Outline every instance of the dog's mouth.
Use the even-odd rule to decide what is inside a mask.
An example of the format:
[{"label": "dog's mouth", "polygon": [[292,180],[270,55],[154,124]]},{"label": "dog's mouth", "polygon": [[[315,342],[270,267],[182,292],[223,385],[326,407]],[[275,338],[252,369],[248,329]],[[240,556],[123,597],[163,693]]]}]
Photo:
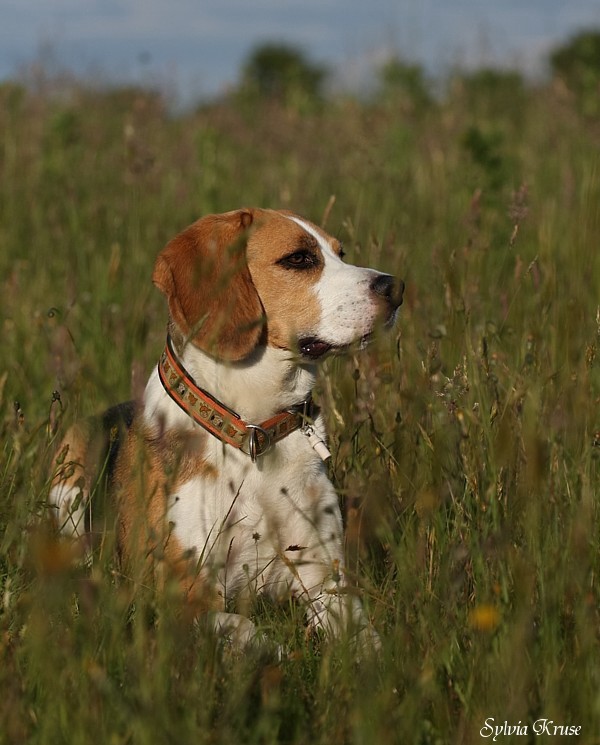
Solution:
[{"label": "dog's mouth", "polygon": [[[307,337],[299,340],[298,344],[300,353],[304,357],[311,360],[317,360],[329,353],[333,353],[342,352],[352,346],[351,344],[341,345],[334,345],[316,337]],[[367,333],[360,338],[357,343],[360,349],[364,349],[372,339],[373,333]]]},{"label": "dog's mouth", "polygon": [[306,358],[313,360],[319,359],[332,350],[335,346],[316,337],[307,337],[299,340],[299,350],[301,355]]}]

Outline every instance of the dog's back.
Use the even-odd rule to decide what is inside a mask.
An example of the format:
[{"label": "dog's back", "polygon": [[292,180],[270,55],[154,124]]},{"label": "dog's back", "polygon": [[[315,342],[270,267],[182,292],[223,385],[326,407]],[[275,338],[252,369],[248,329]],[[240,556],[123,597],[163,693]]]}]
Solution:
[{"label": "dog's back", "polygon": [[54,460],[53,479],[49,500],[52,518],[62,533],[84,540],[86,549],[93,548],[96,537],[104,533],[108,516],[112,511],[110,503],[110,493],[113,482],[118,455],[136,416],[137,407],[135,401],[126,401],[111,407],[101,414],[78,421],[68,429],[59,446]]}]

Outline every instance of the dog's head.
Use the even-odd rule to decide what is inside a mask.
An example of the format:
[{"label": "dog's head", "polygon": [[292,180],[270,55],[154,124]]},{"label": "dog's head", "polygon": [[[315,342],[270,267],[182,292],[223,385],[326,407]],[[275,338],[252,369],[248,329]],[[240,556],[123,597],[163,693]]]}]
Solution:
[{"label": "dog's head", "polygon": [[402,301],[403,283],[389,275],[344,263],[340,243],[311,223],[290,212],[259,209],[243,209],[218,215],[209,215],[195,222],[172,240],[157,258],[153,276],[154,283],[167,297],[171,318],[183,335],[199,348],[217,358],[232,361],[244,360],[260,343],[292,351],[309,360],[315,360],[327,353],[368,338],[378,322],[391,326]]}]

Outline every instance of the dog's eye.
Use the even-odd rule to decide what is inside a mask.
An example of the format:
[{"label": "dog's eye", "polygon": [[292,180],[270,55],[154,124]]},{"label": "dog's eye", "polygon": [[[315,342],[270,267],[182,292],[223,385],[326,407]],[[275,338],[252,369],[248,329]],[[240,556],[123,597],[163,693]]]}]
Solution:
[{"label": "dog's eye", "polygon": [[277,263],[286,268],[295,269],[307,269],[316,266],[318,262],[314,254],[304,250],[300,251],[296,251],[280,259]]}]

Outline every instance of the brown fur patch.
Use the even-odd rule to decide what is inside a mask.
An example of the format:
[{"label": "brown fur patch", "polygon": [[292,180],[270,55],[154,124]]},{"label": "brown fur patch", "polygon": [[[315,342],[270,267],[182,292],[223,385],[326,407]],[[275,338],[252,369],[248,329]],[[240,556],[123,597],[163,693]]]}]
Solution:
[{"label": "brown fur patch", "polygon": [[[101,415],[78,421],[69,428],[59,446],[53,462],[52,489],[62,489],[66,492],[72,490],[79,491],[79,496],[65,495],[71,502],[69,509],[75,509],[74,501],[81,500],[81,506],[86,508],[85,519],[88,524],[96,518],[105,515],[105,496],[106,488],[110,489],[114,467],[119,450],[135,417],[136,406],[132,400],[110,408]],[[77,528],[84,530],[83,521]],[[94,505],[89,501],[94,493]],[[58,513],[54,512],[52,517],[58,517]]]},{"label": "brown fur patch", "polygon": [[145,582],[152,579],[162,586],[169,577],[177,580],[187,601],[198,611],[223,609],[223,601],[197,565],[197,557],[184,549],[173,533],[173,526],[167,521],[168,499],[178,486],[194,477],[216,478],[219,473],[201,456],[208,434],[202,433],[187,436],[172,432],[166,432],[158,438],[149,438],[142,426],[133,429],[120,455],[116,470],[116,496],[119,518],[118,538],[124,570],[136,582]]},{"label": "brown fur patch", "polygon": [[169,242],[157,259],[153,275],[154,284],[167,296],[170,314],[186,337],[190,337],[198,347],[224,360],[237,361],[249,355],[261,338],[263,310],[246,264],[245,253],[245,233],[252,220],[252,211],[240,210],[220,215],[207,216],[193,224]]},{"label": "brown fur patch", "polygon": [[249,270],[265,311],[267,319],[267,341],[270,345],[286,349],[293,349],[296,339],[311,332],[319,320],[319,310],[314,288],[321,274],[321,269],[298,271],[287,269],[278,264],[279,260],[297,250],[302,250],[309,241],[313,250],[320,256],[320,252],[316,240],[309,235],[297,224],[278,212],[260,210],[255,213],[255,229],[247,245],[247,257]]}]

